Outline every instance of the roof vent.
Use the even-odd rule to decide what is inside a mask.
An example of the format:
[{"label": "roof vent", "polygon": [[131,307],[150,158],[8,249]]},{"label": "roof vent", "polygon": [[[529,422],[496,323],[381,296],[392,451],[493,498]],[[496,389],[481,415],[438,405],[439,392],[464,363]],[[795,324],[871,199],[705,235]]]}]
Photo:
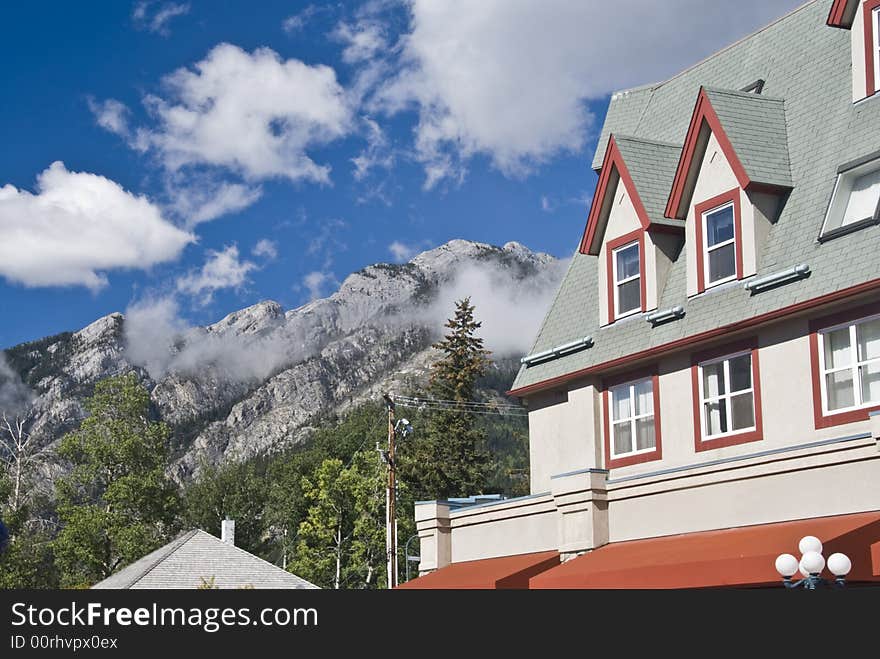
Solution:
[{"label": "roof vent", "polygon": [[740,91],[748,93],[753,92],[756,94],[761,94],[765,83],[765,79],[757,79],[757,80],[743,88]]}]

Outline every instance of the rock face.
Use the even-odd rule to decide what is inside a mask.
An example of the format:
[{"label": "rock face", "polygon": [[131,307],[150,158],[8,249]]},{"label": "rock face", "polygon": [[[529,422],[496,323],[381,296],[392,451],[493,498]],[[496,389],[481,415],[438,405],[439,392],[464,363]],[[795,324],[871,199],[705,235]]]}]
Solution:
[{"label": "rock face", "polygon": [[165,368],[151,370],[130,357],[130,340],[123,314],[113,313],[74,333],[65,333],[5,350],[6,362],[33,394],[27,413],[32,431],[45,445],[56,441],[86,414],[81,403],[101,378],[134,370],[149,389],[157,415],[173,427],[175,442],[175,476],[183,480],[192,477],[203,464],[217,464],[225,460],[240,460],[289,446],[308,436],[309,424],[322,414],[337,412],[386,390],[403,392],[424,379],[434,355],[430,346],[440,331],[431,307],[442,303],[447,316],[452,310],[451,301],[442,300],[444,287],[464,268],[482,268],[516,286],[555,288],[562,274],[561,263],[551,256],[533,252],[516,242],[497,247],[458,239],[414,257],[408,264],[375,264],[347,277],[335,294],[286,312],[276,302],[266,301],[235,312],[207,327],[190,329],[163,348]]}]

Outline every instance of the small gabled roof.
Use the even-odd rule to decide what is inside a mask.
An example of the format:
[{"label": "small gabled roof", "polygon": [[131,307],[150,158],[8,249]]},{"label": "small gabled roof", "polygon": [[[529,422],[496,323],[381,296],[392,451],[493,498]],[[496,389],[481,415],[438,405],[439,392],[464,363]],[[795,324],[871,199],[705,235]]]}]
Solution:
[{"label": "small gabled roof", "polygon": [[685,218],[697,171],[704,155],[709,132],[715,135],[742,188],[759,187],[770,189],[787,189],[792,187],[784,103],[783,99],[727,89],[701,87],[698,96],[665,210],[666,218]]},{"label": "small gabled roof", "polygon": [[859,0],[834,0],[826,22],[828,26],[846,29],[850,29],[854,20],[857,9],[859,5]]},{"label": "small gabled roof", "polygon": [[610,197],[615,193],[618,181],[622,181],[630,196],[643,229],[660,226],[666,227],[683,228],[683,224],[677,220],[671,220],[664,217],[664,208],[681,149],[680,145],[615,134],[610,137],[600,173],[600,177],[592,203],[580,249],[581,253],[598,254],[610,210]]},{"label": "small gabled roof", "polygon": [[131,564],[93,586],[92,589],[196,589],[207,582],[220,589],[250,588],[261,589],[313,589],[317,586],[229,543],[223,541],[199,529],[195,529],[179,536],[174,540]]}]

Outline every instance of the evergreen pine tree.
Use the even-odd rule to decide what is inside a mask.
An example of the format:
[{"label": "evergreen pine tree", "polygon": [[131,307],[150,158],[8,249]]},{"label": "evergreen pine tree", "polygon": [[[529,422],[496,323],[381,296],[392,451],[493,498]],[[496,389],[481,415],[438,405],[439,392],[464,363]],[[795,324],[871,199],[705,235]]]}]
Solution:
[{"label": "evergreen pine tree", "polygon": [[[486,434],[475,422],[473,413],[460,409],[447,409],[433,412],[428,419],[427,427],[413,443],[410,459],[401,464],[403,476],[410,484],[417,498],[444,498],[482,493],[491,469],[491,457],[486,449]],[[475,334],[482,324],[474,319],[474,308],[469,297],[456,302],[455,315],[444,324],[448,331],[442,340],[433,345],[442,355],[432,366],[428,389],[431,398],[458,403],[474,401],[477,380],[484,375],[489,364],[489,351],[483,347],[483,340]]]}]

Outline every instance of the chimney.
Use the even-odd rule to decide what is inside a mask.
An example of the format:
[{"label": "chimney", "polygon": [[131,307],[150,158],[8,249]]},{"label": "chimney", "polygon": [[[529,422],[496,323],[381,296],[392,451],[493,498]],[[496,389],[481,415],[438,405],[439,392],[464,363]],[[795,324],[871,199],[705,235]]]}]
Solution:
[{"label": "chimney", "polygon": [[235,547],[235,521],[227,518],[221,522],[221,541],[229,544]]}]

